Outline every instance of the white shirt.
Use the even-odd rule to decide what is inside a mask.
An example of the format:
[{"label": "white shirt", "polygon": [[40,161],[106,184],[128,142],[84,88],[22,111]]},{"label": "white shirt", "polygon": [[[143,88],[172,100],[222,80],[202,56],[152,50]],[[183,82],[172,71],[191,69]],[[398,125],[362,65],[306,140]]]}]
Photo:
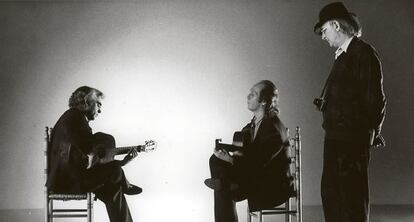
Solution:
[{"label": "white shirt", "polygon": [[343,52],[347,52],[347,49],[349,45],[353,38],[352,36],[351,38],[349,38],[346,40],[345,41],[335,52],[335,61]]}]

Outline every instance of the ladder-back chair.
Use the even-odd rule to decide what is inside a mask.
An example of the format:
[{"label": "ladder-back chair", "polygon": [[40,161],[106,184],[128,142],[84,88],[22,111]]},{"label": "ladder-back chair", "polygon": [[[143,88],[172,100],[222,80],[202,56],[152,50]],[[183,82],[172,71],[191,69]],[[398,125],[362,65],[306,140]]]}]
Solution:
[{"label": "ladder-back chair", "polygon": [[297,222],[302,222],[302,194],[301,161],[301,143],[300,128],[296,127],[295,137],[290,139],[289,155],[290,163],[290,168],[291,172],[294,177],[294,195],[291,197],[283,204],[274,208],[269,209],[265,209],[254,212],[250,212],[248,208],[247,222],[251,222],[252,218],[255,217],[257,218],[259,222],[262,222],[265,215],[285,215],[285,222],[292,222],[292,216],[295,216]]},{"label": "ladder-back chair", "polygon": [[[72,194],[56,193],[51,191],[45,186],[44,192],[45,194],[45,222],[53,222],[53,218],[78,218],[85,217],[87,222],[92,222],[93,210],[93,193],[91,192],[79,194]],[[53,202],[56,200],[64,201],[77,200],[86,200],[86,207],[81,209],[77,208],[65,208],[55,209]],[[46,181],[48,176],[49,170],[49,152],[51,139],[50,137],[52,128],[46,127],[45,132],[46,149],[44,153],[45,157],[45,171],[44,169],[45,181]]]}]

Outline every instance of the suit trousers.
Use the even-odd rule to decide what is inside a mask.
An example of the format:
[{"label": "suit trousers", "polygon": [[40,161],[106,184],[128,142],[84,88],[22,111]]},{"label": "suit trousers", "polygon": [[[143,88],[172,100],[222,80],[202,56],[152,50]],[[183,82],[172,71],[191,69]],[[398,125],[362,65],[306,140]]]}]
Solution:
[{"label": "suit trousers", "polygon": [[351,141],[334,140],[330,139],[325,139],[324,148],[324,152],[323,169],[321,185],[321,193],[324,212],[326,222],[367,222],[369,219],[369,195],[368,168],[370,155],[369,150],[368,139],[363,139]]},{"label": "suit trousers", "polygon": [[227,189],[215,190],[214,193],[214,208],[215,222],[238,222],[236,207],[236,201],[240,201],[246,198],[247,190],[247,184],[245,181],[245,177],[242,177],[241,168],[236,167],[229,163],[218,158],[214,155],[212,155],[209,160],[209,164],[210,168],[211,176],[213,178],[221,179],[226,185],[230,185],[232,183],[236,183],[239,187],[236,191],[231,191]]},{"label": "suit trousers", "polygon": [[124,173],[118,161],[113,161],[106,164],[99,164],[95,166],[88,170],[84,176],[84,182],[83,186],[86,191],[93,191],[99,199],[105,203],[108,215],[111,222],[133,222],[129,209],[123,190],[126,187],[127,183]]}]

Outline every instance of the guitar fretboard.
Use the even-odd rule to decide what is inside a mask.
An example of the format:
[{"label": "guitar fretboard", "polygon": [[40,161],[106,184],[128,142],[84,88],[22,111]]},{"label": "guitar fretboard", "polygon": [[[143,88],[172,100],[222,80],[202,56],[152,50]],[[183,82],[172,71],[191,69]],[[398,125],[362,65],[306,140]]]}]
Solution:
[{"label": "guitar fretboard", "polygon": [[140,145],[136,146],[132,146],[120,147],[116,148],[117,154],[124,154],[128,153],[131,149],[135,149],[139,152],[145,151],[143,150],[144,146]]}]

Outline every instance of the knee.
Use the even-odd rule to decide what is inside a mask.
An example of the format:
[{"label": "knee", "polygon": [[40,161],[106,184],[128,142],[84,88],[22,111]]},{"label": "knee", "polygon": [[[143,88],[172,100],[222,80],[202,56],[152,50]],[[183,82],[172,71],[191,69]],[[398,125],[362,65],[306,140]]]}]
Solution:
[{"label": "knee", "polygon": [[215,165],[213,164],[217,161],[215,160],[216,158],[214,154],[210,156],[212,157],[209,158],[209,166]]},{"label": "knee", "polygon": [[220,166],[224,166],[231,165],[231,164],[221,159],[220,159],[213,154],[210,158],[209,161],[210,168],[213,167]]},{"label": "knee", "polygon": [[109,179],[111,183],[116,183],[120,182],[123,178],[123,171],[119,163],[113,162],[108,166],[108,173]]}]

